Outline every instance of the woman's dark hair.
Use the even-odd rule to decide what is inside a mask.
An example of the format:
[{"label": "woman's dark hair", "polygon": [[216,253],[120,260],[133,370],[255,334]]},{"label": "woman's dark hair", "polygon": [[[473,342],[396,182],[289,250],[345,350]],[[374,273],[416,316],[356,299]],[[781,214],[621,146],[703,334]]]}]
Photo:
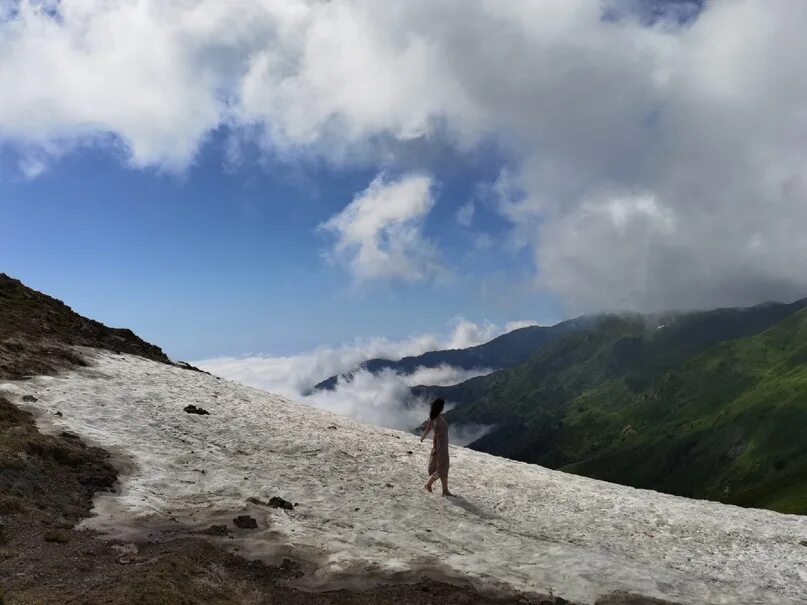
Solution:
[{"label": "woman's dark hair", "polygon": [[444,408],[445,402],[442,398],[437,398],[431,403],[430,418],[433,420],[437,418]]}]

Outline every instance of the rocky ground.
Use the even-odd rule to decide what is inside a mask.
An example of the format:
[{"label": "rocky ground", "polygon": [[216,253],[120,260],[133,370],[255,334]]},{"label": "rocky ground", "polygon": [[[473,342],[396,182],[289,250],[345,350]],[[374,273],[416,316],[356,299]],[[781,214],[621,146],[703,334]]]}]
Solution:
[{"label": "rocky ground", "polygon": [[[217,604],[368,604],[565,603],[552,597],[538,601],[516,596],[501,599],[482,595],[470,587],[423,579],[415,584],[377,586],[363,590],[344,590],[310,593],[285,585],[303,572],[290,560],[276,567],[250,561],[208,542],[203,534],[197,537],[167,533],[154,540],[135,544],[106,540],[90,531],[76,529],[75,524],[90,513],[95,492],[115,489],[117,472],[106,451],[88,446],[69,432],[50,437],[38,431],[31,416],[0,397],[0,605],[68,603]],[[34,291],[0,273],[0,380],[17,380],[36,375],[51,374],[86,362],[69,347],[79,345],[138,355],[165,363],[171,363],[160,349],[141,340],[130,331],[113,329],[79,316],[61,302]],[[602,604],[655,602],[626,595],[614,595],[603,600]]]}]

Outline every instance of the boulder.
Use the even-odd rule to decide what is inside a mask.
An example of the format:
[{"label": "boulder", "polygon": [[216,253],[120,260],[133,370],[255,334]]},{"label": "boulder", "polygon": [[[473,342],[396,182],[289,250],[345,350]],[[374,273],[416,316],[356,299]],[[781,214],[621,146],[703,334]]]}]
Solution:
[{"label": "boulder", "polygon": [[256,529],[258,526],[256,519],[250,516],[246,515],[241,515],[233,519],[233,524],[237,527],[243,529]]}]

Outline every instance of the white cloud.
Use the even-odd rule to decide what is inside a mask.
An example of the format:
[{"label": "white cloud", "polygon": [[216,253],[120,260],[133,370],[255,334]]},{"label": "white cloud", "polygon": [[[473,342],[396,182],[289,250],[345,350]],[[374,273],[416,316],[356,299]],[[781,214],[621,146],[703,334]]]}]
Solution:
[{"label": "white cloud", "polygon": [[[113,142],[133,165],[180,169],[188,164],[209,132],[223,125],[248,130],[275,153],[311,153],[339,162],[390,163],[377,155],[379,141],[440,140],[464,149],[490,137],[510,155],[512,187],[499,208],[514,226],[513,239],[533,249],[541,285],[558,293],[575,309],[621,306],[640,308],[734,304],[801,295],[807,290],[807,200],[807,83],[801,58],[807,55],[807,4],[801,0],[711,0],[688,26],[668,18],[649,28],[638,18],[602,19],[604,3],[587,0],[465,0],[390,2],[363,0],[328,2],[251,0],[240,3],[238,12],[219,0],[168,3],[157,0],[62,0],[57,19],[24,0],[16,16],[6,15],[0,28],[0,138],[25,146],[57,144],[61,150],[82,141]],[[428,263],[373,241],[367,248],[356,242],[346,262],[366,276],[390,272],[410,279],[428,273]],[[665,231],[636,201],[650,200],[674,225]],[[622,224],[613,217],[615,199],[629,208]]]},{"label": "white cloud", "polygon": [[526,327],[537,326],[538,322],[531,320],[515,320],[507,323],[502,333],[506,333],[517,329],[521,329]]},{"label": "white cloud", "polygon": [[457,317],[450,322],[454,325],[452,335],[447,344],[446,348],[451,349],[460,349],[470,347],[490,340],[501,332],[499,327],[488,321],[477,323],[467,320],[461,317]]},{"label": "white cloud", "polygon": [[46,171],[46,162],[40,158],[28,156],[29,157],[22,157],[19,162],[18,165],[20,172],[28,179],[35,179]]},{"label": "white cloud", "polygon": [[358,281],[383,278],[397,278],[414,281],[423,279],[440,271],[434,246],[422,236],[422,227],[424,219],[434,205],[431,177],[419,174],[409,174],[391,181],[380,175],[345,208],[319,227],[335,235],[336,240],[331,255],[335,261],[344,265]]},{"label": "white cloud", "polygon": [[[328,377],[353,370],[366,360],[376,358],[396,360],[409,356],[416,356],[428,351],[469,347],[484,343],[508,331],[527,325],[535,325],[532,321],[511,322],[502,327],[486,321],[478,324],[457,316],[449,322],[447,334],[423,334],[399,341],[394,341],[381,337],[361,340],[337,347],[322,347],[308,353],[286,356],[254,355],[217,358],[192,362],[193,364],[229,379],[290,397],[299,397],[306,394],[318,383]],[[450,384],[454,377],[460,382],[465,379],[462,369],[441,367],[432,369],[421,368],[418,372],[410,376],[414,384]]]},{"label": "white cloud", "polygon": [[421,367],[411,374],[403,375],[388,370],[375,375],[363,370],[354,372],[351,379],[340,379],[333,391],[312,391],[313,386],[329,377],[353,370],[369,358],[397,359],[434,350],[478,345],[507,331],[535,323],[530,321],[510,322],[503,328],[488,322],[478,324],[456,317],[449,325],[446,335],[425,334],[397,342],[381,338],[370,339],[335,348],[321,348],[306,354],[276,357],[265,355],[217,358],[191,362],[196,366],[228,379],[272,392],[364,421],[390,428],[409,429],[419,425],[424,418],[427,403],[412,397],[409,387],[418,385],[441,386],[455,384],[492,371],[488,368],[463,369],[444,365],[433,368]]},{"label": "white cloud", "polygon": [[457,222],[461,225],[465,227],[469,227],[472,223],[475,212],[475,206],[473,200],[461,206],[457,211],[456,216]]},{"label": "white cloud", "polygon": [[481,368],[473,370],[465,370],[444,365],[436,368],[418,368],[413,374],[403,375],[387,370],[375,375],[363,370],[354,373],[350,380],[340,379],[334,390],[324,391],[317,391],[301,399],[305,403],[362,421],[389,428],[408,430],[415,428],[427,419],[430,402],[412,396],[410,387],[419,385],[444,386],[459,383],[474,377],[490,373],[491,369]]},{"label": "white cloud", "polygon": [[405,356],[418,355],[424,352],[441,348],[443,341],[437,335],[425,334],[401,341],[391,341],[385,338],[376,338],[357,341],[353,344],[336,347],[323,347],[309,353],[287,356],[254,355],[235,357],[224,357],[198,361],[193,364],[229,379],[297,399],[306,394],[319,382],[331,376],[352,370],[367,359],[378,358],[398,359]]}]

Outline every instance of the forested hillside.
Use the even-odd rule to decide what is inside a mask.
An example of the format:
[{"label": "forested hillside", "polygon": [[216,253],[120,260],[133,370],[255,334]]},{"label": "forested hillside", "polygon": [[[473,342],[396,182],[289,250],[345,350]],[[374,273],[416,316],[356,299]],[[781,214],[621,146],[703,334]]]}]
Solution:
[{"label": "forested hillside", "polygon": [[789,305],[768,304],[746,309],[728,309],[651,318],[638,315],[602,316],[592,328],[554,341],[525,364],[452,387],[430,390],[462,404],[449,414],[451,422],[495,424],[497,428],[471,445],[474,449],[633,486],[788,512],[807,513],[807,440],[803,439],[807,418],[807,315],[804,300]]}]

